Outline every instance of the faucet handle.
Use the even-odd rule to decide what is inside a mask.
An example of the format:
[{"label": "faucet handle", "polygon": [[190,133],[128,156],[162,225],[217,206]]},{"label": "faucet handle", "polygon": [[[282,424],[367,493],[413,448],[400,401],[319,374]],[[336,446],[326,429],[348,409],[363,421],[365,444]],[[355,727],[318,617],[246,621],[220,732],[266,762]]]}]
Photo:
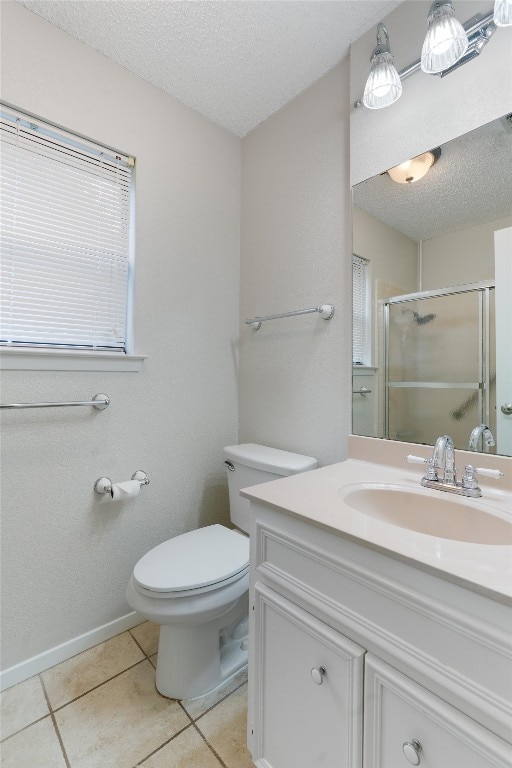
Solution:
[{"label": "faucet handle", "polygon": [[480,475],[499,479],[504,474],[499,470],[475,467],[471,465],[465,465],[465,474],[462,480],[462,487],[466,489],[474,489],[479,490],[477,481],[475,476],[478,472]]},{"label": "faucet handle", "polygon": [[426,460],[427,468],[425,474],[425,479],[429,480],[438,481],[438,473],[437,471],[438,467],[434,459],[435,458],[431,458]]},{"label": "faucet handle", "polygon": [[483,476],[494,478],[498,479],[504,476],[504,473],[499,470],[492,469],[486,468],[477,467],[473,469],[477,473]]},{"label": "faucet handle", "polygon": [[499,470],[475,467],[471,465],[465,465],[465,474],[461,481],[462,491],[463,495],[473,497],[480,497],[482,494],[481,490],[478,485],[476,478],[476,474],[478,473],[482,475],[495,478],[499,478],[503,476],[503,473]]},{"label": "faucet handle", "polygon": [[408,463],[419,464],[426,464],[428,461],[428,459],[410,454],[406,456],[406,460]]},{"label": "faucet handle", "polygon": [[409,454],[406,457],[407,462],[409,463],[426,465],[424,479],[437,481],[438,479],[437,467],[435,463],[433,458],[426,459],[421,457]]},{"label": "faucet handle", "polygon": [[461,484],[464,489],[479,490],[477,481],[475,476],[476,470],[472,465],[465,465],[465,473],[462,479]]}]

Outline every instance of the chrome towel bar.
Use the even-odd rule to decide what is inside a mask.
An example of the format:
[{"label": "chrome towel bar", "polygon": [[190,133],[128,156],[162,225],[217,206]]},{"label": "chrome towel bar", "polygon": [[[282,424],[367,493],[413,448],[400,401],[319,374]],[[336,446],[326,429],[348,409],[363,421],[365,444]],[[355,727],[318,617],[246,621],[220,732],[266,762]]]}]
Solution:
[{"label": "chrome towel bar", "polygon": [[323,319],[328,320],[334,316],[335,309],[333,305],[329,304],[325,304],[323,305],[306,309],[259,317],[248,319],[245,320],[245,324],[249,325],[258,331],[261,326],[262,322],[277,319],[295,316],[312,313],[320,313]]},{"label": "chrome towel bar", "polygon": [[48,402],[32,403],[0,404],[0,409],[15,409],[57,407],[91,406],[98,410],[103,410],[109,405],[110,399],[107,395],[101,393],[94,395],[91,401]]}]

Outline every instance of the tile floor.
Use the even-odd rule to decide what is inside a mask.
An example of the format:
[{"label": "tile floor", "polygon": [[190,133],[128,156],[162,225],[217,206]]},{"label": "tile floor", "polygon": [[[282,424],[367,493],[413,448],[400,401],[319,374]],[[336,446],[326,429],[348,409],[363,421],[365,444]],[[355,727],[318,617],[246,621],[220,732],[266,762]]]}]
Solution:
[{"label": "tile floor", "polygon": [[155,668],[159,626],[146,622],[1,693],[1,727],[0,768],[136,768],[254,768],[246,744],[246,709],[247,699],[246,670],[242,671],[214,693],[199,699],[176,701],[162,697],[155,689]]}]

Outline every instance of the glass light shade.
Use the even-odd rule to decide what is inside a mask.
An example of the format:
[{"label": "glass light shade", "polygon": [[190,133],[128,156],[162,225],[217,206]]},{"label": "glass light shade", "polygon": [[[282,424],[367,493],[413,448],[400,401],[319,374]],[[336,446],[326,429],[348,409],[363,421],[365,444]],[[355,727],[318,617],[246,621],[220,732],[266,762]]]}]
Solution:
[{"label": "glass light shade", "polygon": [[402,92],[402,86],[400,78],[396,69],[393,63],[393,58],[391,54],[385,51],[372,56],[370,73],[367,80],[362,100],[364,105],[368,108],[373,109],[378,109],[386,107],[395,102],[400,96]]},{"label": "glass light shade", "polygon": [[428,30],[423,45],[421,56],[421,68],[425,73],[435,74],[443,71],[451,66],[463,56],[468,46],[468,38],[466,32],[460,23],[454,16],[454,10],[451,2],[432,6],[428,19]]},{"label": "glass light shade", "polygon": [[494,23],[498,26],[508,26],[512,25],[512,0],[495,0],[494,13]]},{"label": "glass light shade", "polygon": [[387,171],[389,175],[396,183],[409,184],[417,181],[426,175],[428,171],[435,161],[436,157],[432,152],[428,151],[397,166],[392,168]]}]

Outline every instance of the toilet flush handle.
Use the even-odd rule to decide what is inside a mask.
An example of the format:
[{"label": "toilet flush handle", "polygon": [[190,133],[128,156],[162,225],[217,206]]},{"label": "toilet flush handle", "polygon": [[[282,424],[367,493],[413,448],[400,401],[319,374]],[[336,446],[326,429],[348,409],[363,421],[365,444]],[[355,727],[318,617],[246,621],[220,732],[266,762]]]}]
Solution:
[{"label": "toilet flush handle", "polygon": [[228,460],[226,460],[225,459],[224,464],[228,469],[230,471],[235,471],[235,468],[232,462]]}]

